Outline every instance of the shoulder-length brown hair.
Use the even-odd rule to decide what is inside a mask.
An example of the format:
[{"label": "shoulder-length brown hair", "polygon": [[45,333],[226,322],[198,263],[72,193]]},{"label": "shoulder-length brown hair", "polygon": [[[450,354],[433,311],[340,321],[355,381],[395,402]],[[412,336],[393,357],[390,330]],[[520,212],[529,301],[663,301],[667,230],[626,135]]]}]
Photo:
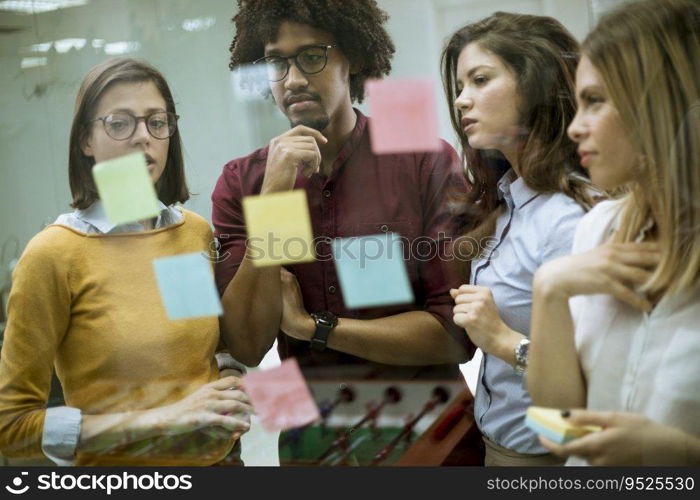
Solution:
[{"label": "shoulder-length brown hair", "polygon": [[[471,147],[460,123],[460,114],[453,104],[458,95],[456,77],[457,63],[460,53],[469,43],[475,43],[500,58],[515,76],[520,97],[520,118],[519,169],[524,182],[532,189],[541,193],[561,192],[570,196],[587,209],[592,205],[587,174],[578,163],[575,144],[567,136],[567,127],[575,115],[575,73],[579,55],[579,44],[560,22],[550,17],[497,12],[485,19],[465,26],[453,34],[442,53],[441,62],[444,89],[450,111],[451,122],[460,142],[467,175],[472,186],[465,199],[469,212],[465,230],[472,241],[482,241],[494,232],[496,219],[501,212],[497,184],[507,162],[500,152],[489,150],[478,150]],[[470,255],[461,255],[462,258],[474,258],[484,250],[479,244]]]},{"label": "shoulder-length brown hair", "polygon": [[[89,136],[93,119],[101,97],[108,88],[115,83],[152,81],[165,100],[167,111],[176,113],[174,100],[166,80],[160,72],[149,64],[129,58],[114,58],[103,62],[92,68],[83,80],[77,95],[69,143],[69,181],[73,200],[71,206],[75,208],[84,209],[88,207],[98,199],[98,195],[91,171],[95,163],[94,158],[83,154],[82,146]],[[155,186],[158,197],[166,206],[177,202],[183,203],[190,198],[186,183],[180,134],[178,128],[170,138],[167,161],[164,171]]]}]

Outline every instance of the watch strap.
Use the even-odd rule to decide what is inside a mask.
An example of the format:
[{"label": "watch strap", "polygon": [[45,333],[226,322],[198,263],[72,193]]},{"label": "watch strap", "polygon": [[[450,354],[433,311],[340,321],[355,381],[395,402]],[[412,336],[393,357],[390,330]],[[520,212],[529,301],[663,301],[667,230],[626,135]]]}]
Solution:
[{"label": "watch strap", "polygon": [[514,367],[515,371],[520,375],[524,375],[526,371],[528,359],[528,354],[530,342],[529,338],[524,338],[515,346],[514,351],[516,363]]},{"label": "watch strap", "polygon": [[327,346],[328,339],[332,330],[337,325],[337,320],[331,323],[321,319],[318,315],[312,314],[316,324],[316,329],[311,341],[311,349],[317,351],[324,351]]}]

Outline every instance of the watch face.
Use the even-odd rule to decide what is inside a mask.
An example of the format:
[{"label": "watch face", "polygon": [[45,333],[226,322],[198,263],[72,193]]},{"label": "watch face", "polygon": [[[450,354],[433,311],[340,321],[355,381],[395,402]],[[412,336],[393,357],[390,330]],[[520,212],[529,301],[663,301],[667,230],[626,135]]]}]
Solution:
[{"label": "watch face", "polygon": [[327,311],[323,311],[315,314],[315,318],[319,321],[326,324],[330,326],[334,326],[337,322],[337,317],[333,314]]}]

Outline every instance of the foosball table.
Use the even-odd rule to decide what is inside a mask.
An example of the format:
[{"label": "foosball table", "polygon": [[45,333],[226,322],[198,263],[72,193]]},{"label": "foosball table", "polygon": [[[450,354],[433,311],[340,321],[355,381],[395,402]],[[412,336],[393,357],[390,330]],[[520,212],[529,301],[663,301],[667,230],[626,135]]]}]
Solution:
[{"label": "foosball table", "polygon": [[309,381],[309,387],[321,413],[321,420],[306,426],[282,432],[279,441],[280,465],[287,466],[389,466],[483,465],[483,454],[480,437],[473,420],[472,407],[473,398],[465,384],[458,381],[393,381],[361,381],[350,383],[334,381]]}]

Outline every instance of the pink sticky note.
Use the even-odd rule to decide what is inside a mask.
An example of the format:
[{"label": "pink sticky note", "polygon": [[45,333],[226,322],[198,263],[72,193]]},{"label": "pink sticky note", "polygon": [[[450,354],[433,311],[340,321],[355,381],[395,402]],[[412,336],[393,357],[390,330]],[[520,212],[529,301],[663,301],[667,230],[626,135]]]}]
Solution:
[{"label": "pink sticky note", "polygon": [[436,111],[435,93],[433,80],[426,78],[415,78],[413,79],[379,80],[367,81],[366,88],[369,100],[370,118],[369,126],[372,151],[376,154],[382,154],[427,151],[440,151],[441,145],[438,135],[438,121]]},{"label": "pink sticky note", "polygon": [[268,431],[284,430],[302,426],[320,419],[320,414],[295,358],[290,358],[281,363],[279,367],[249,374],[242,379],[243,386],[251,401],[252,405],[264,428]]}]

